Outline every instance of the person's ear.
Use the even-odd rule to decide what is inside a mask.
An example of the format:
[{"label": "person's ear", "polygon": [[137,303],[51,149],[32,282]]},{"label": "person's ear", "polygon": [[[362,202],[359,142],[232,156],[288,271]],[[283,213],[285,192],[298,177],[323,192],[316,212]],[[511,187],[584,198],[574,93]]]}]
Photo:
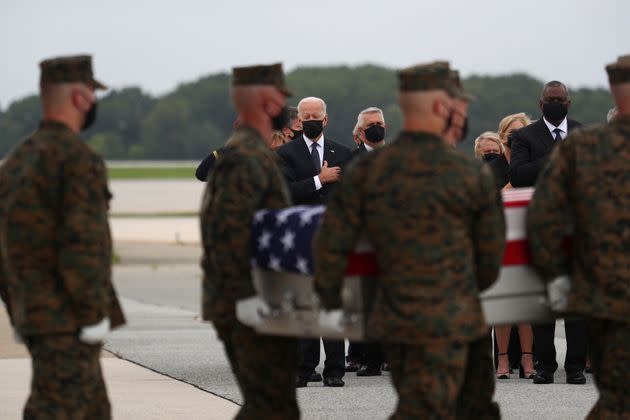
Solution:
[{"label": "person's ear", "polygon": [[83,92],[78,89],[74,89],[71,94],[72,103],[79,111],[83,112],[87,112],[91,106],[91,102],[87,99]]},{"label": "person's ear", "polygon": [[572,101],[570,100],[568,100],[567,103],[567,107],[568,109],[571,105]]},{"label": "person's ear", "polygon": [[540,99],[539,102],[539,107],[542,112],[543,109],[543,105],[544,103],[542,99]]},{"label": "person's ear", "polygon": [[325,127],[326,125],[327,127],[328,121],[328,115],[326,114],[323,119],[322,125]]}]

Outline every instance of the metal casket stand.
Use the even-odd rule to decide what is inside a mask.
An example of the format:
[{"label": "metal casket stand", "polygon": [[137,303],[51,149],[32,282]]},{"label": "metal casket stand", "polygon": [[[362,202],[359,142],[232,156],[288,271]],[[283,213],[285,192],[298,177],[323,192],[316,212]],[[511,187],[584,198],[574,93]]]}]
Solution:
[{"label": "metal casket stand", "polygon": [[261,269],[253,269],[252,274],[257,296],[239,301],[236,308],[238,319],[261,334],[306,337],[323,337],[335,339],[343,339],[360,340],[364,338],[365,324],[363,310],[363,285],[373,283],[367,278],[367,282],[356,276],[346,277],[342,289],[343,310],[327,311],[321,310],[314,289],[312,276],[290,273],[282,273]]}]

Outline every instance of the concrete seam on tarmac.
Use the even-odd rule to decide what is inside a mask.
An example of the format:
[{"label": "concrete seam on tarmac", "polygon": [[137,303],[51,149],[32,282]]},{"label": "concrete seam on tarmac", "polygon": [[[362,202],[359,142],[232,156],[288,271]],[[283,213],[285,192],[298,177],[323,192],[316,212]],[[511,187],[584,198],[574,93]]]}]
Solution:
[{"label": "concrete seam on tarmac", "polygon": [[210,394],[223,400],[225,400],[240,406],[242,405],[238,402],[203,388],[193,383],[187,381],[183,379],[175,377],[160,371],[138,362],[133,360],[128,359],[117,353],[113,350],[111,350],[104,346],[105,350],[117,358],[141,367],[148,370],[160,375],[191,386],[206,393]]}]

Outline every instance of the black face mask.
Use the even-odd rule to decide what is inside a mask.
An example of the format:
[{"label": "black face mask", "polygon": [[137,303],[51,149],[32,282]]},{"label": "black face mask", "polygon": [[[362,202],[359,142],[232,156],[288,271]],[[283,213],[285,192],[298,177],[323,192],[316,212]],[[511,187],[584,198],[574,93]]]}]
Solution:
[{"label": "black face mask", "polygon": [[566,103],[556,102],[549,102],[543,104],[543,114],[547,120],[552,121],[562,121],[567,116],[568,112],[568,107]]},{"label": "black face mask", "polygon": [[289,122],[289,114],[288,107],[286,106],[281,109],[281,110],[278,115],[277,115],[271,119],[272,129],[277,131],[281,130],[287,126]]},{"label": "black face mask", "polygon": [[301,136],[302,136],[302,130],[295,130],[290,128],[290,129],[293,134],[292,138],[295,139]]},{"label": "black face mask", "polygon": [[85,119],[81,128],[83,132],[84,131],[88,129],[92,126],[96,119],[97,113],[97,102],[94,102],[91,107],[85,115]]},{"label": "black face mask", "polygon": [[315,139],[319,137],[323,130],[323,120],[310,120],[302,122],[303,131],[307,138],[311,139]]},{"label": "black face mask", "polygon": [[371,141],[369,142],[375,143],[383,141],[385,136],[385,127],[375,124],[364,130],[366,140]]},{"label": "black face mask", "polygon": [[[457,142],[460,142],[464,140],[468,134],[469,122],[468,116],[465,117],[465,118],[463,127],[461,129],[462,133],[460,137],[461,138],[456,139]],[[454,109],[450,112],[448,119],[447,118],[445,129],[443,130],[443,134],[444,134],[450,130],[453,126],[453,122],[452,121],[455,114],[456,113]]]},{"label": "black face mask", "polygon": [[486,153],[488,154],[484,154],[483,157],[482,157],[485,162],[489,163],[499,158],[502,155],[495,153]]}]

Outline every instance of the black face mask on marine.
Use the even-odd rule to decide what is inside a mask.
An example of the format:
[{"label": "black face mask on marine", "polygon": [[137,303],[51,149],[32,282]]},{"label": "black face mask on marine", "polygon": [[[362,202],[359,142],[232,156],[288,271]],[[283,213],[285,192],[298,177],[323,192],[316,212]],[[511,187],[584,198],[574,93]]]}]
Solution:
[{"label": "black face mask on marine", "polygon": [[94,102],[91,107],[85,115],[85,117],[81,130],[84,131],[88,129],[92,126],[96,119],[97,113],[97,102]]},{"label": "black face mask on marine", "polygon": [[302,122],[303,131],[307,138],[311,139],[315,139],[319,137],[323,130],[323,120],[308,120]]},{"label": "black face mask on marine", "polygon": [[385,137],[385,129],[382,125],[375,124],[364,130],[365,137],[369,142],[376,143],[383,141]]},{"label": "black face mask on marine", "polygon": [[556,102],[549,102],[543,104],[543,114],[547,120],[552,121],[562,121],[567,116],[568,112],[568,107],[566,103]]}]

